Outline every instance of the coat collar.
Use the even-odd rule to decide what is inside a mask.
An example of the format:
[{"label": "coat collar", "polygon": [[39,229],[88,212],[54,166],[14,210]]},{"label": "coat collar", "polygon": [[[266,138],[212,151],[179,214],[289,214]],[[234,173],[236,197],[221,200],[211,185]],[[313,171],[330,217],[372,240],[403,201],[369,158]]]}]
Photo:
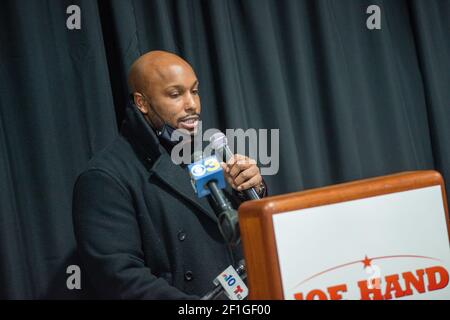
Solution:
[{"label": "coat collar", "polygon": [[161,144],[155,133],[138,109],[134,105],[129,105],[126,109],[126,116],[121,128],[121,133],[129,142],[143,163],[149,171],[150,175],[155,175],[173,190],[211,218],[217,222],[217,218],[210,208],[209,204],[206,198],[198,198],[195,193],[186,171],[187,169],[173,163],[167,151]]},{"label": "coat collar", "polygon": [[125,116],[121,129],[121,133],[130,143],[139,156],[143,156],[147,165],[156,161],[163,152],[163,147],[160,143],[158,138],[153,130],[147,122],[141,112],[133,105],[128,105],[126,109]]}]

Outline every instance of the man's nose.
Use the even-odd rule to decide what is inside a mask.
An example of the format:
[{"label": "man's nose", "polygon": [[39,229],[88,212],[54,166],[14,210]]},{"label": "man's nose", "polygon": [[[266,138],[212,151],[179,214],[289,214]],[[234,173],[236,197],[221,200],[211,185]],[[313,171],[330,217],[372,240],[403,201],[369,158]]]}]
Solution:
[{"label": "man's nose", "polygon": [[193,94],[189,92],[187,95],[185,102],[185,110],[195,110],[196,106],[196,102],[195,98]]}]

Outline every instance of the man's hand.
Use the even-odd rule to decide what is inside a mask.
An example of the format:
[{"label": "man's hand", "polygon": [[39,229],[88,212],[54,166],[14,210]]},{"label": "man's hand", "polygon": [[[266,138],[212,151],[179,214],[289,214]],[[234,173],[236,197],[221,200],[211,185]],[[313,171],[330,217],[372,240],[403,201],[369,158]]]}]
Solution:
[{"label": "man's hand", "polygon": [[254,186],[258,194],[259,193],[263,180],[259,169],[256,164],[256,161],[252,159],[242,155],[236,154],[226,163],[221,164],[224,171],[225,178],[232,188],[238,191],[243,191]]}]

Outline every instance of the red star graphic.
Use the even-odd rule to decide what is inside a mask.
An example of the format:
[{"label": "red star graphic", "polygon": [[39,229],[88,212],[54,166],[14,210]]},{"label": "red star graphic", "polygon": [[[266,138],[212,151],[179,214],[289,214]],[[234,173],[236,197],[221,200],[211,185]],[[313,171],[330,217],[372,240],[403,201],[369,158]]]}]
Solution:
[{"label": "red star graphic", "polygon": [[370,259],[366,256],[368,255],[366,255],[364,260],[362,260],[360,261],[364,264],[364,268],[371,266],[371,263],[372,259]]}]

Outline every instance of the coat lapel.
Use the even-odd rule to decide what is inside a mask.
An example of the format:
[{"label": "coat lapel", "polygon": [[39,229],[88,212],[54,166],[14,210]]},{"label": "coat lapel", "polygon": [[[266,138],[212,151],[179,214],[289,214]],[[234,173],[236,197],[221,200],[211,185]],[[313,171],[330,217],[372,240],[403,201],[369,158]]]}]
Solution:
[{"label": "coat lapel", "polygon": [[210,206],[206,198],[198,198],[191,183],[186,169],[174,164],[167,153],[163,153],[155,162],[150,171],[171,188],[188,201],[211,218],[216,222],[218,221],[217,217],[212,211],[212,209],[207,210]]}]

